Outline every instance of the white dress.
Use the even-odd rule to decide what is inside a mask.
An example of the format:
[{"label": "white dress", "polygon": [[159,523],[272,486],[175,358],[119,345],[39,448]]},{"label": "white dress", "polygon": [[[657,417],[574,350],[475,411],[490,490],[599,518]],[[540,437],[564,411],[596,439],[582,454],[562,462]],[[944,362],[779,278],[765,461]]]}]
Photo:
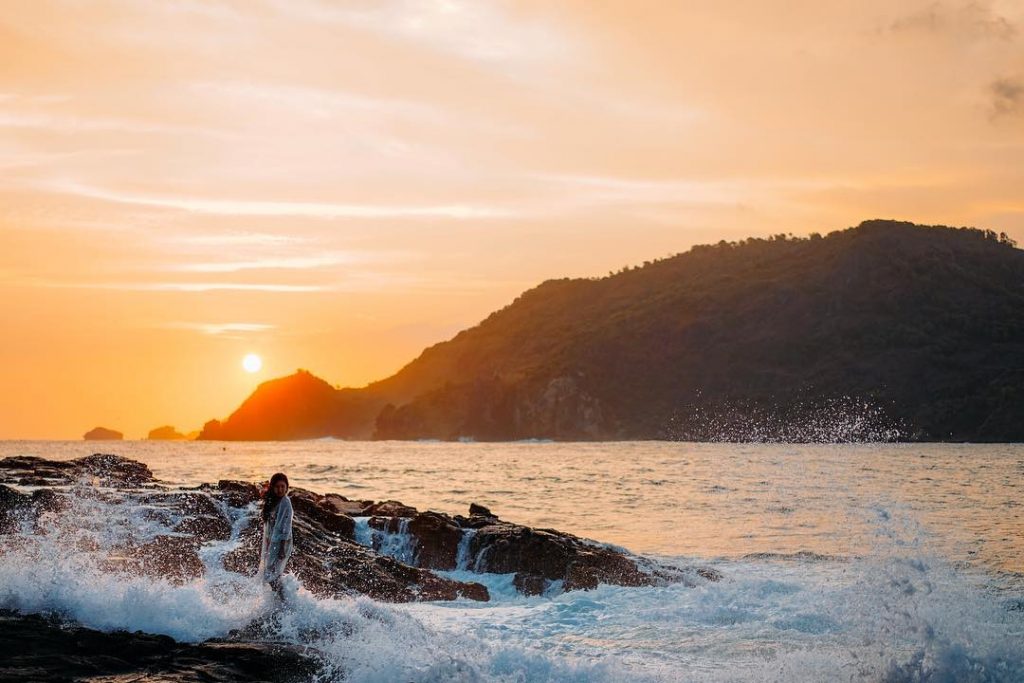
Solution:
[{"label": "white dress", "polygon": [[[263,580],[268,583],[276,581],[281,577],[292,552],[292,528],[293,510],[289,496],[285,495],[274,508],[268,521],[264,523],[259,573]],[[280,551],[283,546],[285,554],[280,558]]]}]

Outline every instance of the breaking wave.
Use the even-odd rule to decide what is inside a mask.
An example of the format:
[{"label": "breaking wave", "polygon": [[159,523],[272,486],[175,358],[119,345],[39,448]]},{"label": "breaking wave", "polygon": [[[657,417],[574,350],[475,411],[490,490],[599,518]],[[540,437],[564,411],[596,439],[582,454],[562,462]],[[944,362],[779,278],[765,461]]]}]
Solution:
[{"label": "breaking wave", "polygon": [[[720,582],[647,588],[604,586],[591,590],[523,597],[511,585],[511,575],[472,574],[490,587],[493,601],[389,605],[361,597],[320,599],[288,577],[289,608],[276,617],[273,639],[302,646],[324,663],[322,680],[439,682],[526,681],[803,681],[840,679],[859,681],[1024,681],[1024,618],[1019,587],[999,589],[989,577],[956,569],[905,539],[889,511],[879,511],[879,552],[871,557],[839,558],[816,554],[760,555],[712,562],[726,577]],[[121,548],[173,534],[183,519],[161,500],[181,492],[130,494],[81,483],[75,486],[72,507],[26,522],[0,546],[0,609],[53,614],[97,630],[140,630],[190,642],[229,637],[265,617],[273,604],[269,592],[251,578],[225,570],[221,561],[256,512],[253,506],[232,511],[230,538],[201,547],[202,575],[197,578],[154,577],[137,571],[122,555]],[[360,521],[356,537],[401,556],[408,551],[402,533],[377,533]],[[465,560],[450,576],[469,575]]]}]

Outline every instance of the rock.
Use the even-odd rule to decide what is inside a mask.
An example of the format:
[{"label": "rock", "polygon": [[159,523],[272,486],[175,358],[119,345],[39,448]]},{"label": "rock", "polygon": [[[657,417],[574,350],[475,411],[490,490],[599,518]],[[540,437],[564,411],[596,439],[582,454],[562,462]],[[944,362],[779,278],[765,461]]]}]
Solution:
[{"label": "rock", "polygon": [[334,506],[326,501],[323,496],[300,488],[292,488],[289,493],[295,514],[305,516],[316,521],[328,531],[338,533],[348,538],[354,537],[355,521],[347,515],[335,512]]},{"label": "rock", "polygon": [[10,533],[16,530],[23,515],[31,511],[31,496],[21,493],[6,485],[0,485],[0,533]]},{"label": "rock", "polygon": [[217,489],[225,493],[224,499],[232,507],[242,507],[260,499],[260,489],[256,484],[234,480],[218,480]]},{"label": "rock", "polygon": [[95,427],[95,428],[87,432],[83,436],[83,440],[123,440],[123,434],[118,431],[102,427]]},{"label": "rock", "polygon": [[433,569],[448,570],[456,568],[457,552],[464,533],[452,519],[445,515],[434,512],[425,512],[417,515],[408,523],[407,530],[416,540],[417,549],[416,558],[417,566]]},{"label": "rock", "polygon": [[[321,494],[295,486],[290,493],[295,513],[293,525],[294,552],[288,567],[306,588],[320,596],[362,595],[389,602],[490,598],[481,583],[451,580],[431,571],[454,569],[461,558],[475,571],[515,574],[514,586],[526,595],[542,594],[553,581],[562,581],[565,590],[590,589],[604,583],[626,586],[643,586],[682,582],[691,585],[720,578],[716,571],[663,565],[552,529],[535,529],[501,520],[483,505],[473,504],[467,517],[417,510],[398,501],[352,501],[338,494]],[[205,570],[199,554],[202,544],[229,539],[237,525],[240,530],[236,546],[222,556],[227,570],[253,576],[258,565],[261,522],[258,514],[260,489],[250,482],[225,480],[185,490],[167,490],[144,464],[114,455],[97,454],[68,461],[53,461],[21,455],[0,460],[0,533],[45,533],[54,520],[50,513],[61,513],[75,502],[70,496],[90,495],[105,504],[138,506],[147,518],[166,529],[146,541],[132,540],[135,529],[129,529],[129,540],[107,554],[107,565],[116,571],[132,571],[184,581],[201,576]],[[381,534],[374,533],[376,547],[366,548],[355,542],[355,519],[339,510],[356,510],[367,516],[370,529],[389,534],[405,534],[412,555],[396,559],[382,554]],[[87,487],[69,494],[56,487],[77,486],[82,479],[104,488]],[[43,482],[31,495],[15,487],[27,480]],[[82,552],[103,552],[101,547],[82,547]]]},{"label": "rock", "polygon": [[0,650],[4,655],[0,660],[0,682],[43,681],[136,681],[140,683],[202,681],[210,683],[226,683],[243,680],[252,683],[278,683],[308,681],[316,678],[321,665],[314,659],[304,655],[295,647],[266,642],[236,643],[211,640],[200,644],[179,643],[166,636],[121,632],[105,633],[63,623],[35,615],[19,615],[5,610],[0,613]]},{"label": "rock", "polygon": [[102,485],[111,486],[133,487],[145,483],[153,482],[154,478],[148,466],[143,463],[119,456],[110,454],[95,454],[70,461],[76,475],[92,475],[97,478]]},{"label": "rock", "polygon": [[517,572],[513,579],[513,584],[520,593],[529,596],[541,595],[547,588],[548,582],[543,576],[521,572]]},{"label": "rock", "polygon": [[366,510],[372,506],[375,501],[369,500],[352,500],[337,494],[329,493],[324,495],[321,504],[327,506],[337,513],[352,516],[363,516],[367,514]]},{"label": "rock", "polygon": [[391,500],[373,503],[364,510],[363,515],[370,515],[396,517],[411,517],[417,514],[417,509],[410,506],[407,506],[400,502]]},{"label": "rock", "polygon": [[471,503],[469,507],[469,512],[471,516],[476,515],[480,515],[486,517],[495,517],[487,507],[475,503]]},{"label": "rock", "polygon": [[[418,600],[449,600],[461,597],[487,601],[489,597],[486,587],[479,583],[455,581],[438,576],[426,569],[410,566],[361,546],[352,540],[347,525],[341,528],[335,518],[352,519],[332,512],[324,505],[314,504],[309,492],[298,489],[299,494],[293,497],[294,518],[293,523],[293,554],[288,567],[309,591],[321,596],[333,596],[363,594],[384,602],[408,602]],[[259,556],[260,528],[258,517],[254,516],[251,522],[241,533],[239,547],[227,553],[223,561],[226,569],[248,575],[255,574]],[[387,526],[393,518],[378,518],[380,524]]]},{"label": "rock", "polygon": [[137,561],[136,566],[141,573],[158,578],[169,578],[178,583],[203,576],[204,566],[198,554],[200,543],[193,538],[161,535],[140,546],[129,546],[121,549],[117,556],[121,556]]},{"label": "rock", "polygon": [[187,437],[179,432],[172,425],[166,425],[154,429],[149,432],[147,438],[149,440],[185,440]]}]

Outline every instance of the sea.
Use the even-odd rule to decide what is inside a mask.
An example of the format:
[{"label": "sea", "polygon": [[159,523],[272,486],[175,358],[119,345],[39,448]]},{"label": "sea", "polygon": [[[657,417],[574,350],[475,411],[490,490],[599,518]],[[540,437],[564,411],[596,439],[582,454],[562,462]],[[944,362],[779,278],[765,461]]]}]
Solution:
[{"label": "sea", "polygon": [[[287,473],[292,485],[359,499],[398,500],[421,509],[467,515],[469,503],[483,504],[504,520],[567,532],[673,563],[715,568],[721,581],[639,588],[608,587],[527,597],[515,593],[511,575],[449,572],[452,577],[481,581],[489,587],[492,600],[387,604],[366,598],[318,599],[289,577],[291,609],[282,616],[279,639],[308,647],[326,662],[322,680],[379,682],[688,681],[874,681],[918,683],[1024,681],[1024,445],[922,444],[766,444],[647,442],[560,443],[356,442],[328,440],[286,442],[0,442],[0,456],[33,455],[64,460],[101,451],[144,461],[161,481],[186,486],[223,479],[265,480],[277,470]],[[69,543],[19,556],[18,543],[0,553],[0,608],[55,614],[92,628],[139,630],[193,642],[226,635],[248,623],[268,605],[261,586],[220,566],[228,541],[204,547],[205,577],[179,585],[156,579],[106,574],[80,558],[84,548]],[[131,522],[98,503],[73,523],[99,530]]]}]

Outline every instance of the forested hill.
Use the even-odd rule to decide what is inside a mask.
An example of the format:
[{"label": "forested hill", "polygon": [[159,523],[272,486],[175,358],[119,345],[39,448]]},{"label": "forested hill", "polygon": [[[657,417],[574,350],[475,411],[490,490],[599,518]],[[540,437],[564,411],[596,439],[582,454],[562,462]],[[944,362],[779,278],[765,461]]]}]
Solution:
[{"label": "forested hill", "polygon": [[392,377],[359,389],[334,389],[306,372],[265,383],[225,422],[208,422],[201,438],[257,439],[332,436],[351,438],[600,439],[644,438],[789,440],[882,439],[999,441],[1024,439],[1024,252],[994,232],[877,220],[828,235],[797,239],[783,235],[703,246],[601,278],[551,280],[528,291],[478,325],[428,349]]}]

